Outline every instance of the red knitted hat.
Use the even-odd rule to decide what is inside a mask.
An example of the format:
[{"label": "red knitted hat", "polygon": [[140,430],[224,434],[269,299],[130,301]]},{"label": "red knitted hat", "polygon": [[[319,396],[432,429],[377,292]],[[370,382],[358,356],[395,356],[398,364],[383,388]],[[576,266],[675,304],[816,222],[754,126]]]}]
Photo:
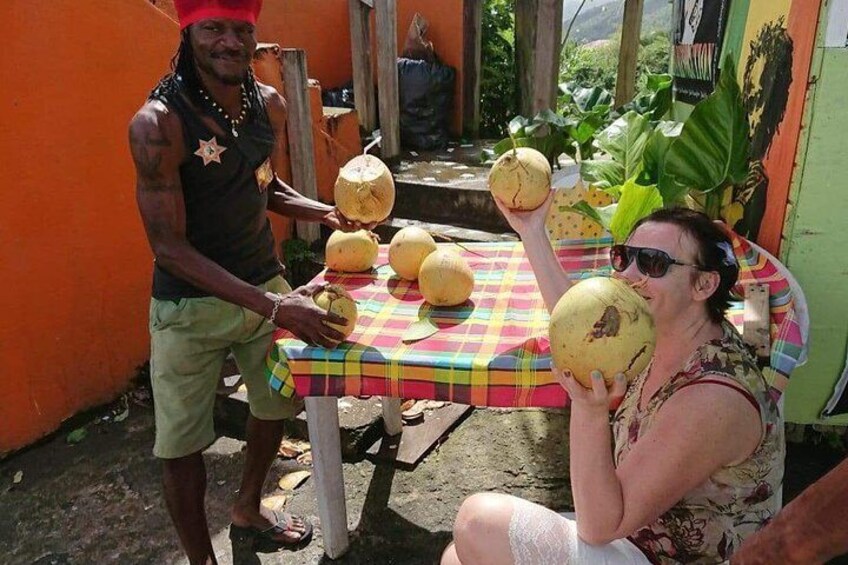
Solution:
[{"label": "red knitted hat", "polygon": [[223,18],[244,21],[255,24],[262,5],[262,0],[174,0],[181,30],[192,24],[205,19],[216,18]]}]

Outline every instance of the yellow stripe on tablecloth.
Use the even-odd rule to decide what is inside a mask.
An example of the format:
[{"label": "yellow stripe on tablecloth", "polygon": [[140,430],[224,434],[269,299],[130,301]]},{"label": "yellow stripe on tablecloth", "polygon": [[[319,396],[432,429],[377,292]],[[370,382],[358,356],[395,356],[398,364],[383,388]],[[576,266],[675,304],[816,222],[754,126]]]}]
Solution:
[{"label": "yellow stripe on tablecloth", "polygon": [[[502,263],[505,259],[507,264],[504,276],[497,287],[495,301],[491,309],[493,315],[488,325],[497,329],[497,336],[499,336],[503,328],[511,296],[511,292],[503,292],[512,288],[518,271],[517,266],[524,259],[524,250],[522,242],[514,246],[510,257],[504,258],[499,255],[494,260]],[[489,377],[488,365],[496,350],[499,340],[493,339],[484,339],[480,345],[472,360],[471,386],[471,398],[473,404],[486,402],[488,389]]]}]

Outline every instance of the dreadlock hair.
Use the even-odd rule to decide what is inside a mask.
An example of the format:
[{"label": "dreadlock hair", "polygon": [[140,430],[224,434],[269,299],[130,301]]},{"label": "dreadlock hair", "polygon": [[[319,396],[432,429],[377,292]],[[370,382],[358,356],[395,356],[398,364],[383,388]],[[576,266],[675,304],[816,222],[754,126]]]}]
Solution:
[{"label": "dreadlock hair", "polygon": [[[197,70],[193,50],[190,39],[190,25],[181,31],[180,43],[170,62],[171,72],[165,75],[149,94],[148,99],[167,101],[175,96],[182,89],[195,106],[202,107],[206,105],[199,91],[203,87]],[[248,111],[263,107],[258,88],[252,68],[249,67],[243,84],[247,98]]]},{"label": "dreadlock hair", "polygon": [[683,207],[660,209],[643,218],[636,223],[631,233],[643,224],[649,222],[673,224],[693,239],[698,250],[695,262],[703,270],[719,273],[720,281],[715,291],[706,301],[706,306],[710,319],[714,322],[719,322],[724,319],[724,315],[733,297],[732,289],[736,284],[739,272],[739,265],[732,253],[732,243],[726,233],[704,213]]}]

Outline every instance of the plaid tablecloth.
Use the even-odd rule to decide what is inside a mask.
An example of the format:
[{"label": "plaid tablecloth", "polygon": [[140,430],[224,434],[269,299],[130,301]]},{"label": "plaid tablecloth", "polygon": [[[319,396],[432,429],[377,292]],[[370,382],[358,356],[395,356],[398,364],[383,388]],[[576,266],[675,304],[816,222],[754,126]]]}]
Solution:
[{"label": "plaid tablecloth", "polygon": [[[552,378],[547,330],[549,318],[521,243],[440,244],[464,255],[475,274],[475,288],[467,304],[449,308],[432,307],[424,302],[416,283],[399,280],[387,263],[387,246],[381,246],[376,268],[369,273],[345,274],[325,270],[314,279],[344,285],[358,303],[359,319],[353,335],[334,350],[308,345],[281,330],[267,358],[267,372],[271,386],[285,396],[325,396],[370,395],[441,400],[481,406],[522,407],[560,407],[567,404],[566,391]],[[608,273],[608,239],[559,241],[554,247],[562,265],[575,279]],[[773,338],[792,341],[794,333],[778,330],[791,304],[788,293],[780,294],[788,285],[772,275],[773,292],[778,293],[780,321],[772,327]],[[427,316],[440,328],[436,334],[416,342],[404,343],[402,339],[410,325]],[[741,282],[754,282],[759,274],[772,274],[764,263],[758,267],[754,256],[755,267],[742,270]],[[740,303],[729,314],[730,319],[741,328],[742,310]]]}]

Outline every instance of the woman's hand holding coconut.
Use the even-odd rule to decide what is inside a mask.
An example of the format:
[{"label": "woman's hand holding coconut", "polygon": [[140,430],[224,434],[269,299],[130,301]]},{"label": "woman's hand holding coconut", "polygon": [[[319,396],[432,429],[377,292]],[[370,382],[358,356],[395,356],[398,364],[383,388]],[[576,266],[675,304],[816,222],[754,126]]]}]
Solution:
[{"label": "woman's hand holding coconut", "polygon": [[567,370],[561,370],[552,365],[551,369],[554,376],[567,392],[571,401],[572,410],[587,410],[599,412],[606,419],[610,410],[614,410],[620,405],[626,392],[628,383],[623,372],[616,375],[611,385],[607,385],[603,374],[599,371],[593,371],[591,375],[592,388],[588,389],[582,384]]},{"label": "woman's hand holding coconut", "polygon": [[546,198],[538,208],[527,211],[514,209],[510,209],[506,203],[496,196],[494,198],[496,205],[512,228],[523,240],[534,235],[544,235],[545,225],[553,199],[555,194],[555,190],[549,190]]}]

